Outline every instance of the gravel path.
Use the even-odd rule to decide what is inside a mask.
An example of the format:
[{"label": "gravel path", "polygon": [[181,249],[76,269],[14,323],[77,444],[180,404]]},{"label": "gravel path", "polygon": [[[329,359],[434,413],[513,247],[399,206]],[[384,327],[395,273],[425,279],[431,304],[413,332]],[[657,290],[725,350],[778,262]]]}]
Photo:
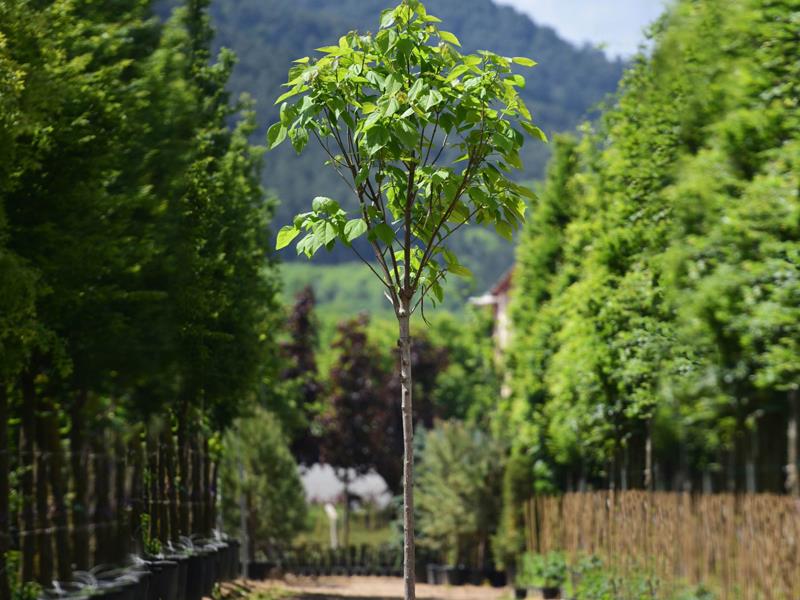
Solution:
[{"label": "gravel path", "polygon": [[[276,588],[285,589],[297,594],[297,600],[338,600],[350,598],[359,598],[373,600],[402,600],[403,592],[402,579],[386,577],[326,577],[312,578],[288,576],[280,581],[250,582],[256,591],[260,588]],[[417,600],[499,600],[510,597],[507,590],[481,586],[466,586],[452,587],[417,584]]]}]

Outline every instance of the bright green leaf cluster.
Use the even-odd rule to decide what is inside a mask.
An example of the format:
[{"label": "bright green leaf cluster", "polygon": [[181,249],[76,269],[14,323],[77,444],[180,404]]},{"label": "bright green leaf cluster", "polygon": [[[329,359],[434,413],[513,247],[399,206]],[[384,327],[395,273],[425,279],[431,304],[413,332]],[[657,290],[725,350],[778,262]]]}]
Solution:
[{"label": "bright green leaf cluster", "polygon": [[429,291],[440,301],[445,275],[468,276],[468,272],[445,246],[446,239],[462,226],[473,223],[493,228],[509,240],[524,218],[526,198],[534,198],[531,191],[511,180],[512,173],[523,166],[518,155],[527,135],[546,142],[546,135],[532,122],[530,113],[518,93],[526,80],[512,70],[512,65],[534,66],[532,59],[504,57],[485,50],[473,55],[461,54],[456,36],[437,27],[438,19],[428,14],[420,1],[409,0],[383,13],[377,35],[352,32],[340,38],[337,45],[317,49],[322,56],[300,58],[289,72],[288,90],[278,98],[281,119],[267,130],[270,149],[289,139],[297,152],[301,152],[312,137],[326,152],[329,164],[348,184],[359,204],[355,216],[333,201],[316,199],[311,211],[297,216],[292,225],[281,229],[276,247],[283,248],[303,233],[296,250],[310,257],[322,247],[330,249],[337,240],[348,245],[365,235],[378,265],[376,272],[388,290],[395,307],[419,291],[423,297]]}]

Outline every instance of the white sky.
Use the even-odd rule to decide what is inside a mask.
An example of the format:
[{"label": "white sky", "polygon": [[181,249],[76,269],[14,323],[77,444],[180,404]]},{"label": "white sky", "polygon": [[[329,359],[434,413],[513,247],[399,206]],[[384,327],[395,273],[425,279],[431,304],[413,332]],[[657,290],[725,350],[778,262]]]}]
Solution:
[{"label": "white sky", "polygon": [[551,26],[564,38],[577,44],[588,42],[594,45],[604,44],[607,53],[611,56],[629,56],[637,50],[639,44],[644,40],[643,29],[660,15],[666,5],[665,0],[494,0],[498,4],[512,6],[532,17],[535,22]]}]

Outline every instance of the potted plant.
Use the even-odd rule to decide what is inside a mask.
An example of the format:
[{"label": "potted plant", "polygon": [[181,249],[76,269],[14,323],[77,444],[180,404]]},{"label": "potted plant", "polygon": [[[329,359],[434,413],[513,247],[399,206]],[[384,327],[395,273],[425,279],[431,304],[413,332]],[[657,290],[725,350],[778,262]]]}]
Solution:
[{"label": "potted plant", "polygon": [[545,555],[527,553],[523,555],[516,584],[520,587],[537,588],[545,599],[558,599],[561,595],[561,588],[567,577],[567,567],[565,559],[561,553],[552,552]]}]

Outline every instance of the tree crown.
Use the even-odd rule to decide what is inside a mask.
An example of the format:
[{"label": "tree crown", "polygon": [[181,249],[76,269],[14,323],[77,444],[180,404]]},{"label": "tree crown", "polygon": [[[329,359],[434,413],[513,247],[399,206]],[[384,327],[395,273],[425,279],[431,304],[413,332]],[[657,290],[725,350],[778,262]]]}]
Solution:
[{"label": "tree crown", "polygon": [[[339,202],[323,196],[315,197],[310,211],[297,215],[292,224],[281,228],[276,244],[280,250],[302,234],[296,251],[311,257],[322,247],[330,249],[338,242],[352,247],[381,281],[396,311],[415,309],[430,292],[437,302],[443,298],[442,282],[448,274],[466,277],[470,274],[444,242],[466,223],[489,226],[508,239],[524,219],[525,197],[533,194],[509,177],[520,166],[519,151],[525,139],[523,131],[545,142],[547,136],[532,122],[530,112],[517,93],[526,80],[512,71],[512,65],[535,66],[529,58],[505,57],[484,50],[476,54],[460,54],[458,38],[436,26],[440,19],[428,14],[420,1],[408,0],[382,13],[378,34],[352,32],[340,38],[338,45],[319,48],[320,58],[301,57],[289,72],[288,91],[278,98],[281,120],[270,127],[267,138],[272,149],[288,138],[299,154],[313,136],[327,153],[328,162],[346,182],[359,203],[357,213],[351,215]],[[365,234],[376,262],[367,261],[353,242]]]}]

